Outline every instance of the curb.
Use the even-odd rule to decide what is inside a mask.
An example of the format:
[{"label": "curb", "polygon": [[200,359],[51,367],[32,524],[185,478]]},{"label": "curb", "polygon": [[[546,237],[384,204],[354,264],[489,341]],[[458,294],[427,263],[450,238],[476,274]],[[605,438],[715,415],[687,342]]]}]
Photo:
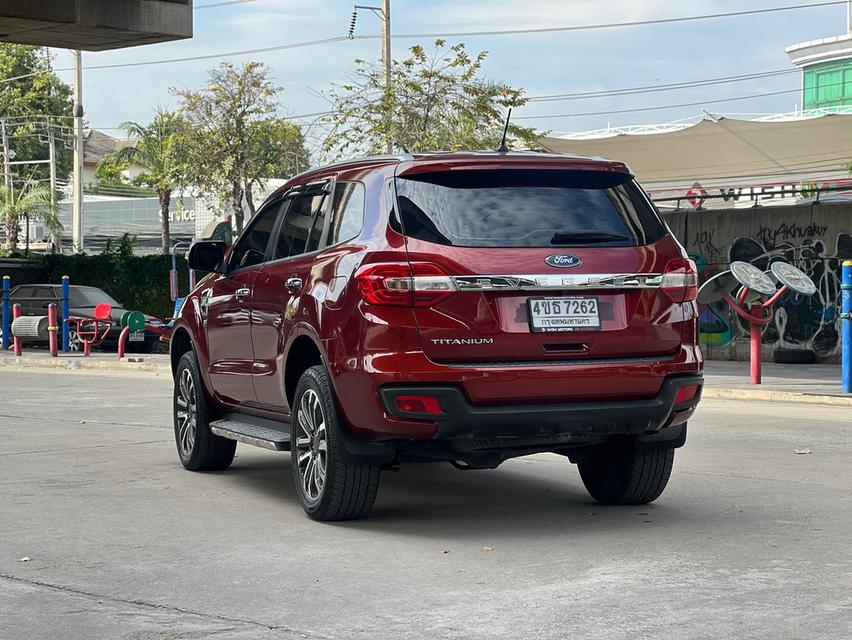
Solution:
[{"label": "curb", "polygon": [[852,407],[852,396],[838,396],[785,392],[781,391],[761,390],[721,389],[706,386],[702,391],[702,399],[720,399],[746,401],[757,401],[790,402],[808,404]]},{"label": "curb", "polygon": [[21,370],[30,369],[75,370],[94,373],[105,372],[139,373],[171,375],[171,368],[169,362],[147,361],[143,358],[141,362],[133,362],[134,358],[126,359],[122,361],[81,358],[38,358],[16,357],[0,357],[0,369]]},{"label": "curb", "polygon": [[[81,357],[69,358],[46,358],[4,357],[0,356],[0,370],[44,369],[78,371],[89,373],[119,372],[126,374],[149,374],[171,376],[171,367],[169,362],[152,360],[137,362],[132,362],[133,358],[129,358],[122,361],[116,360],[90,359]],[[715,388],[705,385],[702,394],[702,399],[713,399],[749,401],[793,402],[795,403],[852,407],[852,396],[807,394],[759,389],[737,389]]]}]

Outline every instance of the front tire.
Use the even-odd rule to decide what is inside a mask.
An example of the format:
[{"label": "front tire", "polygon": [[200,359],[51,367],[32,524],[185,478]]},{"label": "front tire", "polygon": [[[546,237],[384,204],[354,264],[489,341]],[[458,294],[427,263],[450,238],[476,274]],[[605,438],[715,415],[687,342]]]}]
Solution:
[{"label": "front tire", "polygon": [[293,474],[297,493],[304,510],[311,518],[321,521],[351,520],[365,517],[371,510],[378,492],[380,469],[379,465],[354,463],[347,461],[339,433],[343,429],[336,406],[334,394],[324,367],[314,366],[305,371],[299,381],[294,396],[291,433],[291,450]]},{"label": "front tire", "polygon": [[235,454],[236,442],[213,434],[209,428],[211,411],[203,386],[196,358],[194,352],[190,351],[182,355],[177,366],[174,380],[173,413],[176,444],[181,462],[186,469],[194,471],[226,470],[232,462]]},{"label": "front tire", "polygon": [[661,449],[637,449],[630,438],[611,442],[591,448],[585,460],[579,462],[578,467],[583,483],[592,497],[600,503],[612,505],[635,505],[648,503],[657,499],[665,489],[671,474],[675,450],[671,448]]}]

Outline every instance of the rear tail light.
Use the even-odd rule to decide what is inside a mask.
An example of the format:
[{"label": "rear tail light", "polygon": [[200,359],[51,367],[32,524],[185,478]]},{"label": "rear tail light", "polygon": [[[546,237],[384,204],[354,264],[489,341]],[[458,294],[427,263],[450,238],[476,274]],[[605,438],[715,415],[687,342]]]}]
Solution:
[{"label": "rear tail light", "polygon": [[697,298],[698,288],[698,274],[696,265],[692,260],[679,258],[669,261],[662,277],[661,286],[662,291],[672,302],[679,303],[692,301]]},{"label": "rear tail light", "polygon": [[676,395],[674,403],[675,405],[679,405],[694,399],[698,393],[699,387],[698,385],[690,385],[679,388]]},{"label": "rear tail light", "polygon": [[412,262],[414,263],[378,263],[363,267],[354,275],[361,297],[369,304],[381,305],[422,307],[431,306],[455,293],[457,288],[452,278],[437,265],[430,263]]},{"label": "rear tail light", "polygon": [[394,397],[394,401],[398,409],[402,412],[409,413],[432,414],[443,414],[444,412],[437,398],[431,395],[402,395]]}]

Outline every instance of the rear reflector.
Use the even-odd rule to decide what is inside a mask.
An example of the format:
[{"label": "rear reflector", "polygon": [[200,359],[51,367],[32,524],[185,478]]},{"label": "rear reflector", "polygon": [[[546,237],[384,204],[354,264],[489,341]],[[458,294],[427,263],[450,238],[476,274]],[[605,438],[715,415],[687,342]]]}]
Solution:
[{"label": "rear reflector", "polygon": [[413,262],[409,264],[403,263],[381,263],[368,265],[358,270],[355,279],[360,293],[365,302],[376,305],[409,306],[424,307],[433,305],[457,292],[456,283],[440,267],[431,263]]},{"label": "rear reflector", "polygon": [[437,397],[428,395],[412,395],[402,396],[394,396],[394,401],[397,407],[400,411],[409,413],[432,414],[444,414]]},{"label": "rear reflector", "polygon": [[661,289],[672,302],[679,303],[692,301],[697,298],[698,288],[698,274],[696,264],[690,259],[677,258],[669,261],[662,277]]},{"label": "rear reflector", "polygon": [[695,398],[699,389],[699,385],[690,385],[679,388],[676,395],[674,404],[679,405],[689,401]]}]

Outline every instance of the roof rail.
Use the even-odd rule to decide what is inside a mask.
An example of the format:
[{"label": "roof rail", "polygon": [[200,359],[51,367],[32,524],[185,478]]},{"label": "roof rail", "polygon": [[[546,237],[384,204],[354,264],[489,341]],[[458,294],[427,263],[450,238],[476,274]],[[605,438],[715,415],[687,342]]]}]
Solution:
[{"label": "roof rail", "polygon": [[394,161],[399,162],[406,162],[415,160],[413,155],[409,153],[401,153],[397,154],[393,154],[359,157],[344,160],[333,163],[312,168],[291,177],[288,182],[317,171],[322,170],[343,168],[347,166],[365,163],[373,163]]}]

